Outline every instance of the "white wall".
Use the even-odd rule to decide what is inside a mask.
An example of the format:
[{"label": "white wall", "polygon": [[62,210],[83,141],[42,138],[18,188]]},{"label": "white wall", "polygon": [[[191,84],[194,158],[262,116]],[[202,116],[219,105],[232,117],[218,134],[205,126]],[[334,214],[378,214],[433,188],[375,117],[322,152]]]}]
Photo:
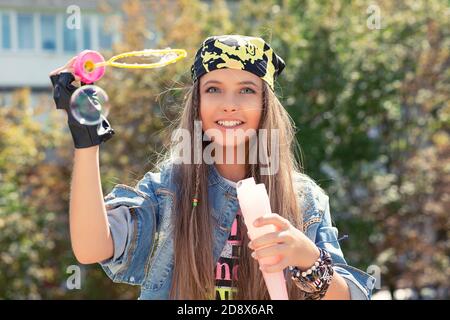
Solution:
[{"label": "white wall", "polygon": [[[100,49],[100,30],[103,30],[103,22],[107,28],[107,32],[111,32],[111,20],[106,21],[99,12],[94,11],[95,6],[99,5],[94,1],[74,1],[81,7],[80,15],[82,28],[89,28],[88,38],[84,39],[85,35],[83,29],[76,31],[76,50],[72,52],[64,50],[64,35],[68,14],[65,6],[71,4],[69,1],[55,1],[43,0],[34,2],[35,6],[29,1],[0,1],[0,37],[0,89],[6,89],[20,87],[28,87],[40,89],[50,87],[48,75],[50,71],[65,64],[72,57],[85,48],[104,51]],[[32,14],[34,47],[29,49],[19,48],[18,40],[19,36],[18,13]],[[56,48],[52,51],[43,50],[41,16],[43,14],[54,16],[56,20],[56,33],[53,38],[56,42]],[[9,16],[9,21],[10,47],[2,47],[2,20],[4,15]],[[112,43],[117,42],[119,36],[117,32],[112,32]],[[119,16],[121,11],[116,11],[115,18]],[[47,8],[55,4],[51,11]],[[116,24],[112,24],[114,29]],[[107,49],[111,49],[108,45]]]},{"label": "white wall", "polygon": [[21,87],[26,86],[42,88],[45,87],[50,87],[50,81],[48,77],[49,72],[54,69],[65,64],[72,56],[71,55],[57,54],[47,54],[43,53],[39,54],[27,53],[0,53],[0,87],[6,88],[9,87]]}]

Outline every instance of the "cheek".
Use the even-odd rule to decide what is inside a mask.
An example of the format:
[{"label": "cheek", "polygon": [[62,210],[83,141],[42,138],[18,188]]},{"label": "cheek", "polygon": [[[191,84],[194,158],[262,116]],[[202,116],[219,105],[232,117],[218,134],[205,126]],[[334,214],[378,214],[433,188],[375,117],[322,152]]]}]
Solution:
[{"label": "cheek", "polygon": [[248,123],[247,123],[249,128],[258,129],[260,120],[262,116],[262,109],[258,108],[260,109],[253,110],[247,115]]},{"label": "cheek", "polygon": [[201,103],[200,105],[200,119],[202,122],[202,126],[204,130],[211,126],[211,124],[214,114],[213,110],[210,108],[204,107]]},{"label": "cheek", "polygon": [[262,116],[263,110],[263,104],[262,97],[263,96],[259,95],[258,96],[254,96],[250,98],[247,102],[247,104],[250,108],[247,112],[246,116],[249,121],[248,122],[249,127],[256,129],[258,128],[260,120]]}]

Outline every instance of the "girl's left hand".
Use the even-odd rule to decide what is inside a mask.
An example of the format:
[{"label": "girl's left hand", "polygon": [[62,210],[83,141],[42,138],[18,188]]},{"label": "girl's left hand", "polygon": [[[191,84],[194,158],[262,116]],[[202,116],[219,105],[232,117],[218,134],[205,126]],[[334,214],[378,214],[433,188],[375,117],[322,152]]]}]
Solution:
[{"label": "girl's left hand", "polygon": [[277,230],[276,232],[269,233],[254,239],[249,244],[249,248],[253,250],[252,257],[259,260],[259,259],[268,257],[279,256],[280,258],[279,262],[275,264],[267,265],[260,264],[260,269],[265,272],[269,273],[282,271],[289,266],[296,266],[301,270],[305,270],[311,267],[319,257],[320,253],[316,245],[301,231],[296,228],[286,219],[277,214],[273,213],[264,216],[254,221],[254,227],[260,227],[264,225],[272,224],[276,226]]}]

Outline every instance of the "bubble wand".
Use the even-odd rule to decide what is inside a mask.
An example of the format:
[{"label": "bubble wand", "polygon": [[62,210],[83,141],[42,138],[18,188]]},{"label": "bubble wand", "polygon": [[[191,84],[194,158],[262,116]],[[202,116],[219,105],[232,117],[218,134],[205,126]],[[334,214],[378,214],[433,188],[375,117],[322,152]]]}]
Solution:
[{"label": "bubble wand", "polygon": [[[149,69],[162,67],[176,62],[186,57],[188,53],[183,49],[175,49],[167,48],[165,49],[147,49],[139,51],[135,51],[127,52],[113,56],[109,60],[105,61],[104,57],[99,52],[91,50],[85,50],[78,54],[73,65],[74,69],[74,74],[79,77],[82,82],[89,84],[94,82],[102,78],[105,72],[105,67],[108,66],[120,68],[135,69]],[[123,61],[121,62],[117,61],[132,57],[136,60],[132,63]],[[149,62],[150,59],[156,59],[153,61]]]}]

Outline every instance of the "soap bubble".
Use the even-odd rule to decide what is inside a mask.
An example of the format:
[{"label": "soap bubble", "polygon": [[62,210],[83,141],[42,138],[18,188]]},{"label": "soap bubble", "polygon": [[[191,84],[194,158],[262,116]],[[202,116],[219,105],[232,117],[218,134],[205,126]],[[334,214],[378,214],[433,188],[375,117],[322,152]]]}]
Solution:
[{"label": "soap bubble", "polygon": [[102,116],[107,117],[110,108],[109,99],[104,90],[97,86],[93,85],[86,85],[77,89],[72,95],[70,105],[70,110],[75,119],[82,125],[94,125],[99,124],[103,120]]},{"label": "soap bubble", "polygon": [[177,58],[178,55],[175,53],[170,53],[163,55],[160,61],[162,63],[166,63]]}]

